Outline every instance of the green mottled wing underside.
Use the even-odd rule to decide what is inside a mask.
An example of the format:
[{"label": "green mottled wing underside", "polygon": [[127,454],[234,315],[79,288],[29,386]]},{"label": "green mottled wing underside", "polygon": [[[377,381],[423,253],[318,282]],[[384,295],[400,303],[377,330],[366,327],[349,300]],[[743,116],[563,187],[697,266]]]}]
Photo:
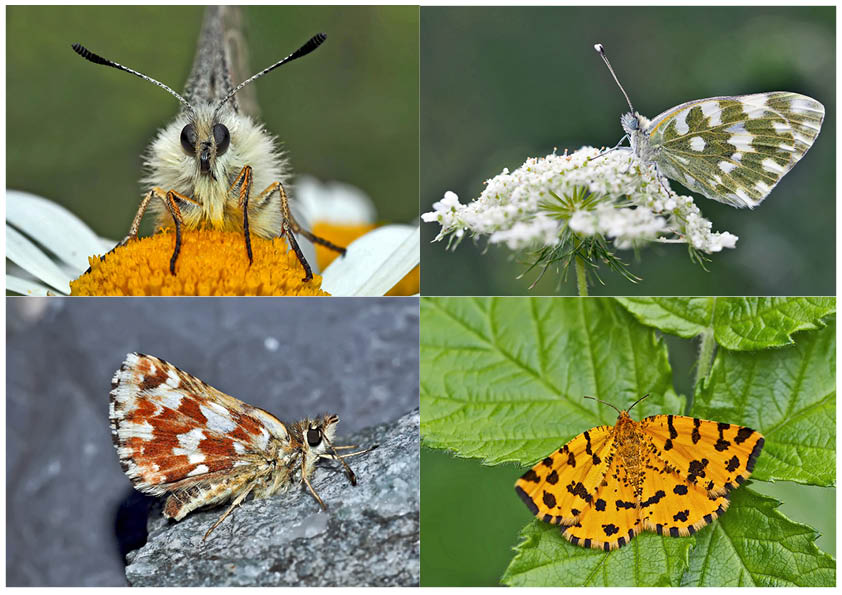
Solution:
[{"label": "green mottled wing underside", "polygon": [[809,97],[792,92],[773,92],[731,97],[716,97],[688,102],[664,112],[651,121],[646,129],[649,145],[657,154],[654,160],[661,174],[709,198],[737,207],[754,207],[766,197],[780,180],[801,158],[812,145],[819,133],[824,116],[824,105]]}]

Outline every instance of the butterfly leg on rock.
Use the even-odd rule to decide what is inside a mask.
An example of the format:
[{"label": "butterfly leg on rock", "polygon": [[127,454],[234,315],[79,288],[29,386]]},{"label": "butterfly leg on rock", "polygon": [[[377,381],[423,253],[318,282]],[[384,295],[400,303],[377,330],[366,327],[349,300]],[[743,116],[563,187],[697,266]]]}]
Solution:
[{"label": "butterfly leg on rock", "polygon": [[303,469],[302,470],[302,482],[306,484],[307,487],[319,504],[323,510],[328,509],[322,499],[314,489],[310,483],[308,478]]},{"label": "butterfly leg on rock", "polygon": [[202,541],[206,540],[207,538],[216,527],[221,524],[224,519],[238,506],[245,500],[248,495],[257,484],[257,481],[253,481],[235,498],[230,506],[223,514],[207,531],[203,537]]}]

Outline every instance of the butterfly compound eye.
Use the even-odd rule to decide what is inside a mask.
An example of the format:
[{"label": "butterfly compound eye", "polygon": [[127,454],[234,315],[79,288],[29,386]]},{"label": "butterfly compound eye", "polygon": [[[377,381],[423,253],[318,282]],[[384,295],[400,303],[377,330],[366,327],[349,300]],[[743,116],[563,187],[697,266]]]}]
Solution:
[{"label": "butterfly compound eye", "polygon": [[321,443],[322,437],[321,432],[317,429],[310,428],[307,432],[307,441],[310,446],[314,447]]},{"label": "butterfly compound eye", "polygon": [[228,128],[222,124],[217,123],[213,127],[213,134],[217,149],[217,155],[223,154],[227,149],[230,143],[230,136]]},{"label": "butterfly compound eye", "polygon": [[181,130],[180,140],[183,150],[189,155],[195,155],[195,151],[197,139],[197,134],[195,128],[192,123],[187,125]]}]

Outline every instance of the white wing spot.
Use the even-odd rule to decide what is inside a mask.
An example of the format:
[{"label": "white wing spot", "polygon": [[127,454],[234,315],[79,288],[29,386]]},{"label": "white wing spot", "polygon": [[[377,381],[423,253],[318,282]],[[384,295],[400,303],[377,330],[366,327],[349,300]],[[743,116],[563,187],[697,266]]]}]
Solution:
[{"label": "white wing spot", "polygon": [[207,420],[207,427],[213,431],[219,433],[227,433],[233,431],[236,425],[230,417],[225,409],[213,402],[200,405],[200,409]]},{"label": "white wing spot", "polygon": [[750,196],[745,192],[743,188],[738,188],[735,192],[736,196],[747,204],[751,204],[752,200]]},{"label": "white wing spot", "polygon": [[701,104],[702,115],[708,119],[708,125],[712,127],[721,124],[721,109],[718,103],[714,102],[705,102]]},{"label": "white wing spot", "polygon": [[776,134],[781,134],[788,133],[792,131],[792,129],[788,122],[782,121],[773,120],[772,125],[775,130]]},{"label": "white wing spot", "polygon": [[177,436],[180,447],[186,452],[175,454],[187,454],[198,450],[199,444],[206,437],[200,428],[194,428],[188,432],[180,434]]},{"label": "white wing spot", "polygon": [[753,134],[746,132],[739,133],[736,133],[731,136],[727,142],[735,147],[739,150],[746,151],[752,151],[751,143],[754,138]]},{"label": "white wing spot", "polygon": [[737,166],[732,163],[724,161],[719,161],[718,166],[723,172],[727,174],[734,170]]},{"label": "white wing spot", "polygon": [[793,136],[796,141],[805,144],[809,148],[813,141],[814,137],[807,136],[800,133],[796,131],[793,131]]},{"label": "white wing spot", "polygon": [[205,474],[208,473],[209,469],[206,465],[199,465],[187,474],[187,477]]},{"label": "white wing spot", "polygon": [[261,450],[265,450],[268,445],[269,441],[270,435],[266,428],[261,426],[260,428],[260,435],[254,441]]},{"label": "white wing spot", "polygon": [[730,158],[734,161],[740,163],[741,163],[742,157],[742,153],[737,152],[733,154],[732,154]]},{"label": "white wing spot", "polygon": [[706,145],[704,139],[698,136],[690,138],[690,148],[695,151],[699,152],[703,151]]},{"label": "white wing spot", "polygon": [[164,406],[173,410],[178,410],[181,403],[182,397],[180,393],[172,391],[159,391],[159,400]]},{"label": "white wing spot", "polygon": [[787,170],[780,165],[775,161],[769,158],[765,158],[761,163],[763,169],[771,173],[781,175]]},{"label": "white wing spot", "polygon": [[768,113],[766,109],[762,108],[756,108],[750,109],[745,110],[746,119],[760,119],[766,117],[767,113]]},{"label": "white wing spot", "polygon": [[759,181],[755,183],[755,188],[764,196],[768,194],[771,190],[772,189],[768,185],[761,181]]},{"label": "white wing spot", "polygon": [[802,97],[794,97],[791,102],[791,109],[796,112],[801,113],[806,113],[816,111],[816,102],[810,100],[809,101]]},{"label": "white wing spot", "polygon": [[795,148],[794,146],[786,144],[781,144],[779,147],[780,150],[787,152],[794,152]]},{"label": "white wing spot", "polygon": [[689,109],[684,109],[677,114],[674,120],[676,124],[675,125],[676,130],[678,134],[683,135],[689,132],[689,126],[686,120]]},{"label": "white wing spot", "polygon": [[166,384],[173,388],[179,388],[181,381],[177,374],[176,374],[174,370],[167,370],[167,379]]}]

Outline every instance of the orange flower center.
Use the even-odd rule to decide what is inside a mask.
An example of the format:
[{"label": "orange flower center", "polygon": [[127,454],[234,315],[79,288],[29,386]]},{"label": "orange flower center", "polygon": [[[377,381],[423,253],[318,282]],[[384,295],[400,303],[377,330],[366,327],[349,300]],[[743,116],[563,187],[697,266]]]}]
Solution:
[{"label": "orange flower center", "polygon": [[289,295],[304,296],[329,295],[320,289],[322,276],[315,275],[309,282],[302,282],[305,272],[293,251],[288,251],[286,243],[281,237],[269,240],[251,236],[253,263],[249,262],[242,233],[207,230],[185,230],[182,235],[182,244],[175,268],[175,275],[170,273],[170,262],[175,244],[175,233],[164,232],[133,241],[110,252],[101,260],[97,255],[89,258],[90,270],[71,283],[71,295],[159,295],[164,296],[187,295],[253,295],[268,296]]}]

